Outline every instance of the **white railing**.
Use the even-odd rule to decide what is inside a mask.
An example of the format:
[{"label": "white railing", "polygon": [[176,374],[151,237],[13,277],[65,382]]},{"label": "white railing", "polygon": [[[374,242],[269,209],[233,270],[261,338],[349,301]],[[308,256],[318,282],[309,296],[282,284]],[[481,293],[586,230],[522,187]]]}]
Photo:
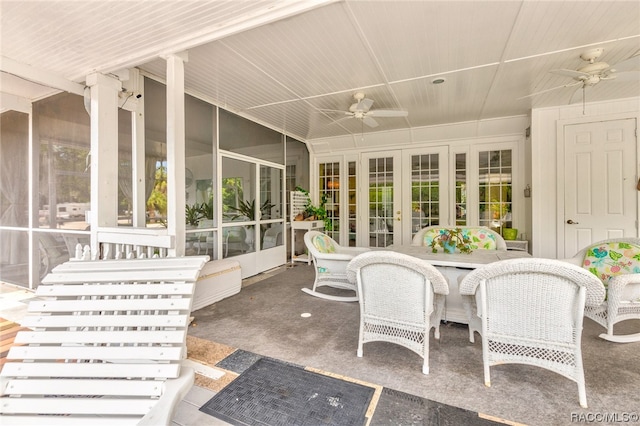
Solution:
[{"label": "white railing", "polygon": [[92,254],[89,246],[82,247],[79,243],[76,247],[74,259],[90,259],[126,259],[137,258],[168,257],[171,249],[175,248],[175,237],[167,234],[165,230],[142,228],[105,228],[97,229],[98,252]]}]

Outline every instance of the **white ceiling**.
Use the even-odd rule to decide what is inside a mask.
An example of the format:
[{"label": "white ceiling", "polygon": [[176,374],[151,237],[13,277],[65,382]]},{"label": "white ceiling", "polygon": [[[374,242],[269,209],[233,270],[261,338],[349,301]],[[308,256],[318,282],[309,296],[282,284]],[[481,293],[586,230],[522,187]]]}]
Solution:
[{"label": "white ceiling", "polygon": [[[601,60],[613,65],[640,53],[640,1],[366,1],[362,0],[230,1],[22,1],[1,0],[1,92],[36,100],[51,90],[31,82],[39,81],[51,86],[60,79],[83,83],[86,75],[94,71],[107,73],[133,66],[163,79],[166,71],[162,54],[189,51],[185,71],[186,90],[215,104],[303,140],[308,140],[373,131],[380,131],[530,114],[530,108],[567,105],[575,88],[558,89],[537,96],[517,99],[528,94],[574,82],[571,78],[547,72],[559,68],[576,69],[585,64],[578,56],[591,47],[605,48]],[[325,112],[321,109],[347,110],[355,92],[362,92],[375,101],[371,109],[407,109],[407,118],[378,118],[379,127],[371,130],[355,118],[332,123],[343,115]],[[606,80],[586,90],[587,102],[640,96],[640,72],[627,81]],[[445,84],[431,85],[434,77],[445,77]]]}]

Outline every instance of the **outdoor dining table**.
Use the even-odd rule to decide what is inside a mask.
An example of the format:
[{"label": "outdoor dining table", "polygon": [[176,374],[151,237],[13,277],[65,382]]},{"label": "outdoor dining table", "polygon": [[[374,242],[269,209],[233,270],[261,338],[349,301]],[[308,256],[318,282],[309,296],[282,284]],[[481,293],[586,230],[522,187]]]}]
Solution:
[{"label": "outdoor dining table", "polygon": [[528,253],[521,251],[491,250],[475,250],[470,253],[447,253],[443,252],[433,253],[431,247],[402,245],[392,245],[385,248],[388,250],[409,255],[426,261],[436,267],[447,279],[449,286],[449,295],[446,296],[443,320],[459,323],[468,324],[469,319],[463,304],[463,299],[459,292],[459,278],[467,274],[472,270],[496,261],[532,256]]}]

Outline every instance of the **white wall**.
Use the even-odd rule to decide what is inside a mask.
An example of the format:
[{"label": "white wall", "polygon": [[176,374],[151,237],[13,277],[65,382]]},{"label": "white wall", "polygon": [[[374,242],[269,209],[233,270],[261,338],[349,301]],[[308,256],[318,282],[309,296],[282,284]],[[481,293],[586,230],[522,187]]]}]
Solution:
[{"label": "white wall", "polygon": [[415,148],[425,145],[440,144],[444,142],[449,143],[456,140],[464,140],[497,136],[523,135],[530,122],[530,118],[526,116],[515,116],[487,120],[439,125],[410,129],[404,129],[373,133],[357,134],[339,137],[309,140],[307,143],[313,156],[344,151],[358,152],[380,150],[391,147],[396,148]]},{"label": "white wall", "polygon": [[573,122],[577,123],[591,121],[615,119],[633,117],[640,118],[640,97],[628,99],[587,104],[583,115],[583,105],[532,109],[531,143],[531,182],[532,193],[531,202],[532,224],[532,243],[533,255],[538,257],[553,258],[558,258],[558,239],[560,231],[558,224],[564,218],[558,218],[557,187],[558,165],[563,164],[563,160],[558,158],[558,122]]}]

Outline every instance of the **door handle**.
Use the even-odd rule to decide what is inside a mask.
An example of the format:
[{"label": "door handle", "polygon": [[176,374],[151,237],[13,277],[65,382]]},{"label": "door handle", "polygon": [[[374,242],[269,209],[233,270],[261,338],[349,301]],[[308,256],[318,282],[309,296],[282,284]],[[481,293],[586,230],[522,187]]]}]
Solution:
[{"label": "door handle", "polygon": [[575,224],[579,224],[578,222],[574,222],[574,221],[570,219],[566,221],[566,223],[571,225]]}]

